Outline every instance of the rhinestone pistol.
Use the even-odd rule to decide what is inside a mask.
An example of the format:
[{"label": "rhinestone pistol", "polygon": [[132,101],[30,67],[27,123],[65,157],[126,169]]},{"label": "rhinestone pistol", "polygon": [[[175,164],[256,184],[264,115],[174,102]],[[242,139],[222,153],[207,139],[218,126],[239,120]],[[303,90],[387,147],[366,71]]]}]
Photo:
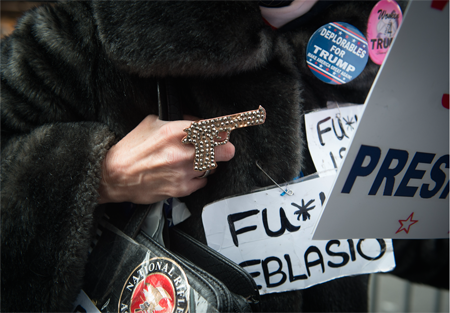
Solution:
[{"label": "rhinestone pistol", "polygon": [[[261,106],[256,110],[249,111],[210,119],[201,120],[193,122],[189,128],[183,130],[188,134],[181,140],[185,144],[193,144],[195,148],[194,170],[199,171],[204,171],[213,169],[217,167],[215,160],[215,153],[214,149],[216,146],[226,144],[229,139],[231,131],[237,128],[241,128],[251,126],[263,124],[266,118],[266,110]],[[222,133],[226,133],[226,138],[224,139],[219,135]]]}]

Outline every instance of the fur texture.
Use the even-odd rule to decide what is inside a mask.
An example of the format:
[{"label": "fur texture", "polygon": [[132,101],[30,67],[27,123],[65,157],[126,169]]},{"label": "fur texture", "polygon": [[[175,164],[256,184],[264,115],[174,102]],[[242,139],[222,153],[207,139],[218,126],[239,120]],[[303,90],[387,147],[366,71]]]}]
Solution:
[{"label": "fur texture", "polygon": [[[208,178],[208,185],[185,199],[193,215],[182,227],[193,236],[205,241],[200,216],[203,206],[212,201],[273,183],[256,167],[256,161],[277,181],[289,181],[302,170],[307,173],[316,171],[305,159],[304,133],[301,128],[303,110],[324,106],[327,100],[363,102],[379,67],[371,63],[359,78],[345,86],[332,86],[321,83],[309,73],[304,64],[304,50],[309,37],[316,28],[330,21],[349,22],[363,30],[373,3],[334,2],[308,26],[287,32],[275,32],[263,23],[257,2],[244,2],[109,1],[87,2],[74,1],[65,4],[39,7],[24,16],[13,34],[2,42],[2,121],[2,311],[68,311],[82,285],[87,252],[95,222],[96,202],[101,163],[108,148],[132,129],[148,114],[157,114],[156,81],[158,77],[170,77],[177,82],[184,112],[204,118],[220,116],[255,109],[261,104],[267,111],[267,120],[263,126],[246,128],[232,133],[231,140],[237,148],[235,156],[231,161],[220,165],[216,173]],[[367,276],[341,279],[305,290],[262,297],[264,311],[367,311]]]}]

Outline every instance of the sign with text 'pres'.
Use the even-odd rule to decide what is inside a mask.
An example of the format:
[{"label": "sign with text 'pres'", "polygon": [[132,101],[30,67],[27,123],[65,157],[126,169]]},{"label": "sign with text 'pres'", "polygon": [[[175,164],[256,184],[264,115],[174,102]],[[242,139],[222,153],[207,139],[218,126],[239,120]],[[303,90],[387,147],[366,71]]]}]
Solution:
[{"label": "sign with text 'pres'", "polygon": [[260,294],[302,289],[340,277],[391,270],[395,266],[392,239],[356,239],[311,241],[312,233],[334,180],[334,175],[324,177],[308,177],[287,186],[294,194],[281,196],[279,189],[274,188],[225,199],[208,205],[203,209],[202,218],[207,242],[209,246],[241,266],[251,274],[259,288]]},{"label": "sign with text 'pres'", "polygon": [[448,238],[449,234],[449,65],[449,5],[436,7],[433,1],[411,1],[401,27],[368,97],[360,123],[343,163],[314,234],[314,239],[346,238]]}]

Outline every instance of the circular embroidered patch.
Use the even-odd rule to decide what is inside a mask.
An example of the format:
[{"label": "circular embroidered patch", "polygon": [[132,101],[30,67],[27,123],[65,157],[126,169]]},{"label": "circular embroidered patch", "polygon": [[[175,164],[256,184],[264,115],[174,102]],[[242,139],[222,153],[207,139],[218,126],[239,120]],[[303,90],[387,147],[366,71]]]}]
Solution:
[{"label": "circular embroidered patch", "polygon": [[373,8],[369,17],[367,31],[369,50],[369,55],[373,62],[379,65],[381,65],[385,58],[395,36],[402,20],[402,14],[400,6],[393,0],[381,0]]},{"label": "circular embroidered patch", "polygon": [[174,313],[172,312],[187,313],[189,310],[189,301],[190,287],[183,269],[175,262],[169,258],[156,257],[139,265],[129,276],[123,287],[121,295],[119,299],[118,310],[121,313],[151,313],[155,312],[162,313]]},{"label": "circular embroidered patch", "polygon": [[338,22],[333,22],[322,26],[312,35],[307,45],[306,58],[307,64],[314,75],[325,83],[337,85],[348,83],[359,75],[364,69],[369,59],[367,41],[363,34],[356,28],[348,23]]}]

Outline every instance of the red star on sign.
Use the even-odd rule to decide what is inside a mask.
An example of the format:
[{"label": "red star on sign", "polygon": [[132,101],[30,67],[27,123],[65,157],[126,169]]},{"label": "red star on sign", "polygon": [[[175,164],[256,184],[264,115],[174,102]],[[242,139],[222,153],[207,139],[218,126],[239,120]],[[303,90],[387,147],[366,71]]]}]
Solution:
[{"label": "red star on sign", "polygon": [[412,213],[411,213],[409,217],[405,220],[399,220],[399,222],[401,225],[401,227],[397,230],[396,234],[402,231],[405,231],[408,235],[411,226],[418,222],[418,220],[413,220],[413,216],[414,212]]}]

